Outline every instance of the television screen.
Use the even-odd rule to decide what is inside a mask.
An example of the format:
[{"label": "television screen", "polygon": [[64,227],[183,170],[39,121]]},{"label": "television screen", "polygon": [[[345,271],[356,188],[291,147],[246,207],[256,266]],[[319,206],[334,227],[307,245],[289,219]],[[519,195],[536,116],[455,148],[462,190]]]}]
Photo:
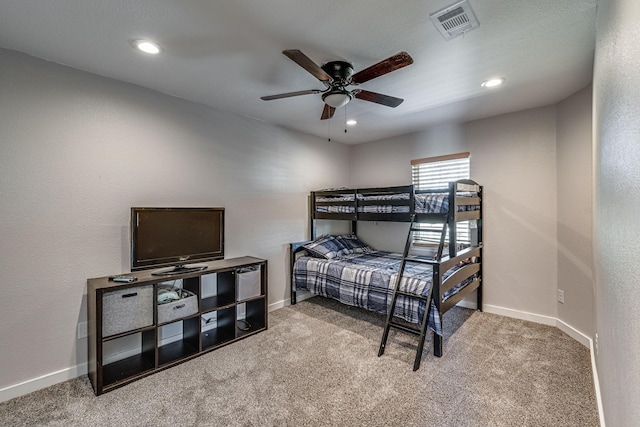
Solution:
[{"label": "television screen", "polygon": [[176,272],[187,270],[186,264],[201,261],[206,261],[224,258],[224,208],[139,208],[133,207],[131,211],[131,267],[132,271],[143,269],[177,266]]}]

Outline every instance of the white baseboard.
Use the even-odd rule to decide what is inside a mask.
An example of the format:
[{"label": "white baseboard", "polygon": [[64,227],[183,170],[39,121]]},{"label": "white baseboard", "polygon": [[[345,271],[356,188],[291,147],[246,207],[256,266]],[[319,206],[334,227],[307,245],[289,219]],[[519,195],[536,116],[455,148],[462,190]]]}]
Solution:
[{"label": "white baseboard", "polygon": [[595,359],[594,347],[592,339],[577,329],[559,319],[547,316],[524,312],[491,305],[484,305],[482,309],[486,312],[530,321],[537,323],[548,325],[556,327],[590,350],[592,372],[600,423],[600,427],[605,427],[605,421],[601,394],[597,369]]},{"label": "white baseboard", "polygon": [[496,314],[517,319],[530,321],[536,323],[552,326],[556,326],[557,319],[552,317],[511,309],[497,306],[483,304],[483,311],[489,313]]},{"label": "white baseboard", "polygon": [[[593,345],[592,340],[581,332],[557,318],[485,304],[482,310],[486,312],[557,327],[571,337],[586,347],[590,348],[594,384],[601,427],[605,427],[601,395]],[[82,364],[48,374],[10,386],[0,389],[0,403],[56,384],[74,378],[87,374],[88,370],[87,362]],[[282,308],[290,304],[290,300],[285,299],[268,305],[269,312]],[[297,301],[301,302],[314,296],[311,292],[297,292]],[[458,305],[465,308],[476,309],[476,302],[462,300]]]},{"label": "white baseboard", "polygon": [[605,420],[603,408],[602,399],[600,388],[598,373],[596,365],[595,356],[595,352],[593,342],[590,338],[589,340],[589,344],[593,377],[595,391],[598,410],[599,415],[600,427],[605,427]]},{"label": "white baseboard", "polygon": [[[54,372],[13,385],[5,387],[0,389],[0,403],[56,384],[62,382],[87,374],[88,370],[87,362],[82,364]],[[271,312],[290,304],[289,299],[270,304],[267,311]],[[140,350],[131,350],[129,354],[125,353],[119,354],[112,359],[107,360],[108,363],[121,359],[127,356],[137,354]],[[304,295],[307,292],[298,292],[298,301],[310,298],[314,294]],[[164,341],[161,344],[169,343]]]},{"label": "white baseboard", "polygon": [[556,319],[556,326],[562,331],[587,348],[591,348],[591,338],[586,335],[568,324],[559,319]]},{"label": "white baseboard", "polygon": [[566,323],[554,317],[537,314],[490,305],[483,305],[483,311],[489,313],[502,315],[508,317],[510,317],[556,327],[584,346],[590,349],[590,337]]},{"label": "white baseboard", "polygon": [[4,402],[9,400],[38,390],[87,374],[87,363],[82,363],[82,364],[51,373],[10,386],[0,389],[0,402]]},{"label": "white baseboard", "polygon": [[[269,304],[268,309],[269,312],[291,305],[291,299],[284,299],[274,303]],[[305,291],[297,291],[296,298],[297,302],[301,302],[307,299],[311,298],[315,296],[313,293]]]},{"label": "white baseboard", "polygon": [[[601,396],[599,383],[592,340],[588,336],[561,320],[554,317],[547,316],[486,304],[482,306],[484,312],[490,313],[546,325],[556,327],[584,346],[590,349],[593,378],[601,427],[605,427]],[[290,300],[286,299],[269,305],[269,312],[290,305]],[[465,308],[477,310],[477,304],[475,300],[469,301],[463,299],[456,305]],[[311,292],[297,291],[297,301],[300,302],[315,296]]]},{"label": "white baseboard", "polygon": [[277,302],[269,304],[268,307],[268,312],[271,312],[284,307],[290,304],[289,301],[290,300],[282,300]]}]

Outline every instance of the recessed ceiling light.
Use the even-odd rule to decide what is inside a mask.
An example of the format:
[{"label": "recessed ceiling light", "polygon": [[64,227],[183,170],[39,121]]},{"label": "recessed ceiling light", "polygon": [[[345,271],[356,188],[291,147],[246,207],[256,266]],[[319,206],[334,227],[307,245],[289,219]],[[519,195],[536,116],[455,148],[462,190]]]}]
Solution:
[{"label": "recessed ceiling light", "polygon": [[505,79],[506,78],[500,77],[498,78],[494,78],[487,80],[482,83],[482,87],[490,88],[498,86],[504,83]]},{"label": "recessed ceiling light", "polygon": [[146,53],[154,55],[160,53],[161,49],[159,45],[153,42],[146,40],[134,40],[131,44],[139,50]]},{"label": "recessed ceiling light", "polygon": [[354,119],[350,119],[346,121],[346,124],[350,126],[353,126],[357,124],[357,121]]}]

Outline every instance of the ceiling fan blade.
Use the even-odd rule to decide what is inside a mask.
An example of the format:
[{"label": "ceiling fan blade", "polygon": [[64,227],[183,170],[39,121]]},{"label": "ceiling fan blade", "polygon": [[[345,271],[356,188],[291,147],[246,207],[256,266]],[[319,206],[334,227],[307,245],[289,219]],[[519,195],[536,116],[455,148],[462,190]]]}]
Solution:
[{"label": "ceiling fan blade", "polygon": [[324,107],[321,118],[321,120],[331,119],[333,117],[335,110],[335,108],[330,106],[327,104],[325,104]]},{"label": "ceiling fan blade", "polygon": [[401,52],[395,55],[354,74],[351,79],[354,84],[359,84],[391,72],[409,65],[413,63],[412,57],[406,52]]},{"label": "ceiling fan blade", "polygon": [[321,81],[330,81],[331,77],[319,66],[315,63],[303,53],[299,50],[284,50],[283,53],[284,54],[314,76]]},{"label": "ceiling fan blade", "polygon": [[285,98],[298,96],[303,95],[312,94],[316,94],[322,92],[321,90],[315,89],[311,89],[313,90],[308,90],[292,92],[273,95],[265,96],[259,98],[266,101]]},{"label": "ceiling fan blade", "polygon": [[388,95],[381,94],[364,90],[359,90],[355,95],[356,98],[367,101],[376,103],[390,107],[394,108],[400,105],[404,100],[400,98],[393,97]]}]

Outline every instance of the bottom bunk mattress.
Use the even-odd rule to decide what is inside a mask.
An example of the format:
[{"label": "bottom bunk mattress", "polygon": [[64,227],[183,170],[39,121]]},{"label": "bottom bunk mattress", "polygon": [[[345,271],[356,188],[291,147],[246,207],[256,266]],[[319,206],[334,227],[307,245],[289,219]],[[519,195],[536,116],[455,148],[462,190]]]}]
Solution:
[{"label": "bottom bunk mattress", "polygon": [[[354,306],[382,314],[387,314],[391,301],[397,275],[402,259],[402,255],[381,251],[349,254],[330,259],[302,256],[295,261],[293,275],[294,289],[310,291],[314,294],[337,300],[347,305]],[[400,284],[400,290],[423,296],[427,296],[432,286],[433,274],[431,265],[407,262],[404,275]],[[394,315],[412,323],[420,323],[426,306],[425,301],[399,295]],[[439,335],[442,335],[441,316],[432,300],[429,318],[429,328]],[[443,295],[443,301],[455,294],[471,280],[466,280],[452,288]],[[443,280],[455,272],[457,268],[453,268],[443,275]]]}]

